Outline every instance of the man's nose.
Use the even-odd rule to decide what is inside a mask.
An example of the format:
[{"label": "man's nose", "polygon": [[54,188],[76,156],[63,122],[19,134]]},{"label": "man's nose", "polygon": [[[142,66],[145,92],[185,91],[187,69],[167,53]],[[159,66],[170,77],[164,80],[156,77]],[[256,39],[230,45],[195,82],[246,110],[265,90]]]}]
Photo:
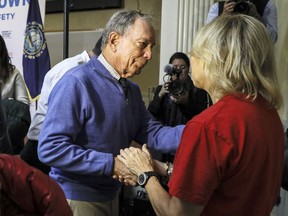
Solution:
[{"label": "man's nose", "polygon": [[147,46],[145,49],[144,56],[147,60],[150,60],[152,57],[152,47]]}]

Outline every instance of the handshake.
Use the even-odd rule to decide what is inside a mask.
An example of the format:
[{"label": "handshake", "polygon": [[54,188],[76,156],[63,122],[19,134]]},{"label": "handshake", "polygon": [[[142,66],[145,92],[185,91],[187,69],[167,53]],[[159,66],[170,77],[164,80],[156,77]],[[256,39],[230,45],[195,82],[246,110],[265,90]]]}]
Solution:
[{"label": "handshake", "polygon": [[114,160],[114,171],[113,178],[120,181],[126,185],[133,186],[140,185],[144,187],[148,180],[152,176],[166,176],[170,166],[171,171],[171,164],[169,167],[167,164],[156,160],[153,160],[151,155],[148,150],[145,143],[142,148],[137,147],[133,147],[127,148],[123,150],[121,149],[119,154]]}]

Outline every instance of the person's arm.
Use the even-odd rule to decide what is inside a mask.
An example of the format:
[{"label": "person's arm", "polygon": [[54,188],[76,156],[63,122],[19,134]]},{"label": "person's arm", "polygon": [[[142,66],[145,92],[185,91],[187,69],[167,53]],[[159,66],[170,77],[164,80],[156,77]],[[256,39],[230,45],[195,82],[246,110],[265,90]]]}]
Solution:
[{"label": "person's arm", "polygon": [[[145,186],[147,192],[151,203],[157,215],[184,215],[182,216],[200,215],[203,210],[204,206],[195,205],[195,204],[182,201],[176,197],[170,195],[161,185],[157,177],[153,176],[150,177]],[[149,171],[153,171],[153,161],[151,156],[147,148],[146,144],[142,147],[142,152],[140,149],[131,147],[129,149],[121,150],[121,155],[118,155],[119,160],[121,161],[138,176],[142,173]]]},{"label": "person's arm", "polygon": [[[50,95],[48,102],[49,107],[39,136],[38,151],[39,160],[51,167],[55,167],[64,171],[77,174],[100,175],[104,175],[109,176],[113,174],[114,157],[112,153],[108,153],[103,151],[99,151],[86,147],[83,138],[88,143],[89,136],[83,135],[83,130],[84,125],[87,124],[87,120],[86,116],[89,115],[90,105],[90,101],[87,90],[83,86],[77,79],[72,76],[68,76],[62,78],[54,87]],[[82,134],[82,138],[79,138],[79,134]]]},{"label": "person's arm", "polygon": [[13,150],[10,139],[7,128],[7,124],[6,117],[1,101],[0,102],[0,153],[9,154],[13,154]]},{"label": "person's arm", "polygon": [[267,31],[271,38],[274,43],[278,42],[277,41],[278,36],[277,29],[277,9],[273,0],[269,0],[266,5],[263,13],[262,18],[260,15],[257,10],[256,6],[251,1],[249,4],[249,11],[248,15],[249,15],[257,19],[264,24],[267,30]]},{"label": "person's arm", "polygon": [[[58,215],[73,216],[72,212],[67,202],[65,195],[59,185],[52,179],[37,169],[30,166],[22,160],[13,155],[0,154],[0,178],[1,188],[0,193],[2,196],[1,191],[5,196],[2,198],[7,198],[12,202],[10,206],[5,202],[1,203],[0,207],[8,207],[6,215],[43,215],[47,216]],[[22,197],[25,193],[25,198]],[[2,208],[1,209],[2,214]]]},{"label": "person's arm", "polygon": [[149,199],[157,215],[167,215],[172,216],[176,215],[187,216],[199,216],[203,210],[205,206],[200,206],[192,203],[186,202],[174,196],[171,196],[161,185],[159,181],[156,177],[151,177],[151,178],[147,183],[145,187],[147,194],[148,192]]},{"label": "person's arm", "polygon": [[[219,9],[219,7],[220,3],[214,3],[211,7],[208,13],[208,16],[206,22],[207,23],[211,22],[214,18],[218,17],[220,12]],[[223,2],[223,10],[221,14],[220,15],[230,14],[233,13],[234,8],[236,4],[236,2],[234,1],[221,1],[221,7]]]},{"label": "person's arm", "polygon": [[18,70],[16,68],[14,72],[16,73],[15,75],[14,98],[14,99],[22,102],[26,104],[29,104],[29,100],[27,91],[25,86],[25,82],[22,76]]},{"label": "person's arm", "polygon": [[219,11],[218,7],[218,3],[215,3],[210,7],[206,21],[206,24],[210,22],[215,18],[218,17],[218,11]]},{"label": "person's arm", "polygon": [[277,19],[277,9],[274,1],[273,0],[269,0],[264,10],[263,14],[262,19],[266,26],[268,34],[269,34],[273,42],[276,43],[278,38],[278,34]]}]

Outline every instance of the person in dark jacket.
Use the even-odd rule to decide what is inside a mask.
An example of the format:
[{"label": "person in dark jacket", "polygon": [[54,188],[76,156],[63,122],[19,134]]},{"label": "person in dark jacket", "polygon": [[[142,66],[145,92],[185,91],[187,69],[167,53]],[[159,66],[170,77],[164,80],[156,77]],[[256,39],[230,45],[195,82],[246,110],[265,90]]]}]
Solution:
[{"label": "person in dark jacket", "polygon": [[6,118],[5,112],[4,112],[2,104],[2,100],[0,100],[0,153],[13,154],[13,151],[10,139],[8,134]]},{"label": "person in dark jacket", "polygon": [[284,190],[288,191],[288,129],[286,129],[285,134],[285,139],[284,156],[284,169],[282,181],[281,185],[283,189],[286,189]]},{"label": "person in dark jacket", "polygon": [[[170,57],[169,63],[173,68],[172,76],[170,76],[170,80],[162,85],[157,86],[153,99],[149,104],[148,109],[153,116],[163,124],[170,126],[174,126],[182,124],[186,124],[192,117],[198,114],[211,105],[208,94],[203,90],[196,88],[193,83],[189,74],[190,63],[189,59],[186,54],[180,52],[176,52]],[[177,92],[178,95],[173,94],[174,89],[177,90],[177,81],[181,81],[180,85],[183,86],[179,88],[183,88],[182,92]],[[173,90],[173,83],[176,83]]]},{"label": "person in dark jacket", "polygon": [[[188,56],[184,53],[180,52],[176,52],[170,57],[169,62],[173,68],[173,70],[167,69],[167,73],[163,76],[165,84],[157,86],[153,99],[149,104],[148,107],[149,112],[159,121],[164,125],[171,126],[182,125],[187,123],[191,118],[200,113],[212,104],[210,97],[207,92],[201,89],[196,88],[193,83],[189,75],[190,63]],[[173,162],[174,154],[163,154],[161,161]]]}]

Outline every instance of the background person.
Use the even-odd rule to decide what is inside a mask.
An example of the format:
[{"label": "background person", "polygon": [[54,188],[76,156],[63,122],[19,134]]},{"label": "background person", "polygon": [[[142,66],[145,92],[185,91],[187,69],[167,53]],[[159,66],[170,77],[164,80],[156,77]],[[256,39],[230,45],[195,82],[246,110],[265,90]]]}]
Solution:
[{"label": "background person", "polygon": [[96,43],[93,49],[89,52],[85,50],[80,54],[66,59],[57,64],[49,71],[47,73],[44,78],[43,85],[41,91],[41,95],[38,102],[38,106],[34,116],[33,117],[29,130],[27,134],[28,140],[20,154],[21,159],[22,159],[30,165],[35,167],[39,169],[44,173],[48,174],[50,170],[50,167],[43,163],[39,160],[37,151],[38,145],[38,140],[41,128],[47,112],[48,106],[48,99],[50,94],[52,90],[55,85],[68,70],[79,65],[87,62],[93,57],[98,56],[101,52],[101,47],[102,37],[100,37]]},{"label": "background person", "polygon": [[[250,16],[240,14],[222,16],[201,28],[194,40],[191,55],[192,79],[196,87],[206,89],[213,101],[213,105],[189,121],[184,129],[180,144],[176,153],[173,170],[169,184],[169,194],[162,188],[157,178],[153,174],[153,162],[147,148],[143,146],[143,152],[138,148],[131,148],[122,150],[118,158],[138,176],[138,183],[144,185],[154,209],[158,215],[202,215],[241,216],[245,215],[254,216],[269,216],[280,192],[280,188],[283,171],[284,141],[284,131],[277,110],[281,106],[282,100],[277,80],[273,46],[264,26],[256,19]],[[152,177],[144,178],[146,171],[152,172],[146,174]]]},{"label": "background person", "polygon": [[68,204],[65,195],[57,183],[52,179],[37,169],[28,165],[28,164],[14,155],[0,154],[0,215],[8,216],[23,215],[32,215],[53,216],[58,215],[73,216],[71,209]]},{"label": "background person", "polygon": [[169,83],[157,86],[153,99],[149,104],[148,109],[153,116],[164,125],[173,126],[181,124],[185,124],[194,116],[198,114],[211,105],[209,101],[209,97],[207,93],[203,90],[196,88],[193,83],[189,75],[190,63],[189,59],[185,53],[179,52],[175,52],[171,57],[168,63],[172,65],[176,72],[172,72],[171,77],[170,83],[176,79],[181,81],[181,88],[175,88],[178,89],[182,89],[178,95],[173,95],[173,92],[169,91]]},{"label": "background person", "polygon": [[12,98],[16,100],[20,101],[26,104],[29,104],[29,100],[27,91],[26,89],[24,80],[21,74],[11,62],[6,45],[6,44],[2,36],[0,34],[0,74],[1,94],[1,98],[3,99],[8,98]]},{"label": "background person", "polygon": [[140,74],[142,69],[152,57],[152,49],[155,43],[155,32],[150,16],[134,10],[116,12],[109,20],[102,34],[102,54],[97,58],[93,58],[85,64],[80,65],[67,72],[51,91],[48,102],[48,109],[39,137],[38,152],[39,160],[51,167],[50,176],[57,181],[63,190],[73,211],[73,215],[98,216],[119,216],[118,195],[121,184],[113,178],[113,174],[120,175],[125,174],[126,168],[116,157],[121,149],[129,146],[132,140],[140,144],[148,142],[150,148],[167,152],[176,152],[184,126],[170,127],[163,127],[159,122],[155,121],[147,110],[143,101],[140,89],[136,84],[126,78]]},{"label": "background person", "polygon": [[2,103],[7,120],[7,124],[8,132],[11,142],[13,149],[13,154],[19,154],[22,149],[24,145],[24,139],[27,133],[31,120],[30,114],[28,93],[27,92],[25,82],[21,74],[11,62],[5,42],[2,36],[0,34],[0,86]]},{"label": "background person", "polygon": [[[169,60],[169,64],[171,64],[173,70],[167,69],[167,73],[163,77],[167,82],[162,85],[157,86],[154,95],[153,100],[149,103],[148,108],[149,112],[154,116],[156,120],[160,121],[164,125],[171,126],[182,125],[186,124],[192,117],[198,114],[211,105],[211,100],[207,92],[201,89],[196,88],[193,83],[189,74],[190,66],[190,62],[188,56],[184,53],[180,52],[176,52],[171,56]],[[174,154],[163,154],[161,161],[173,162]]]},{"label": "background person", "polygon": [[1,100],[0,101],[0,153],[9,154],[13,154],[13,150],[12,146],[8,132],[6,118],[5,112],[4,112]]},{"label": "background person", "polygon": [[[249,3],[249,8],[248,15],[252,16],[260,20],[265,25],[268,32],[273,42],[276,43],[277,41],[278,36],[277,19],[277,9],[274,0],[255,0],[253,1],[247,1],[248,5]],[[229,14],[233,13],[236,3],[236,1],[226,0],[228,1],[221,1],[213,4],[210,9],[208,13],[208,16],[206,22],[207,24],[215,18],[222,14]]]}]

